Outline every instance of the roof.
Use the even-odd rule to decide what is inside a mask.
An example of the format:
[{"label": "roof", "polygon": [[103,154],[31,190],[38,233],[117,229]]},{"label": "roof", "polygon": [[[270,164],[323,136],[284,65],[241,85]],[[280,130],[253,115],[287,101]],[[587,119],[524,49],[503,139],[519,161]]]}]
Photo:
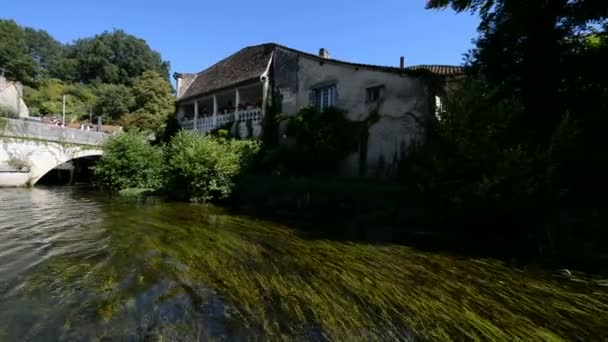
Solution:
[{"label": "roof", "polygon": [[195,78],[185,92],[178,100],[182,100],[211,93],[218,90],[257,79],[266,71],[273,53],[277,48],[326,63],[332,63],[350,66],[356,68],[362,68],[402,74],[407,74],[416,76],[434,74],[432,75],[446,76],[464,73],[464,68],[459,66],[441,65],[421,65],[404,68],[355,63],[333,59],[325,59],[320,56],[273,43],[267,43],[259,45],[247,47],[213,65],[207,69],[196,74],[177,74],[184,76],[190,76],[195,75]]},{"label": "roof", "polygon": [[411,70],[426,70],[436,75],[448,76],[453,75],[464,74],[464,67],[460,66],[446,65],[417,65],[411,67],[405,68]]},{"label": "roof", "polygon": [[184,99],[209,93],[216,90],[252,80],[257,79],[266,71],[274,48],[274,44],[265,44],[261,45],[247,47],[228,57],[196,75],[196,77],[180,99]]}]

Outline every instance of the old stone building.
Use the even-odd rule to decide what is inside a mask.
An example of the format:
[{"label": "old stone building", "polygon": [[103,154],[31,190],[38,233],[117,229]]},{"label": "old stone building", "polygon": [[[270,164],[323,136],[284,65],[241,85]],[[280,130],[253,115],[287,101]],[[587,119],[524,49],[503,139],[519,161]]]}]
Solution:
[{"label": "old stone building", "polygon": [[29,114],[29,110],[23,99],[23,87],[21,83],[7,80],[4,76],[0,75],[0,107],[13,112],[20,117],[27,117]]},{"label": "old stone building", "polygon": [[[434,117],[440,93],[436,86],[446,78],[461,74],[462,67],[428,65],[405,67],[403,57],[399,67],[369,65],[348,62],[332,59],[326,49],[321,49],[318,55],[308,53],[271,43],[245,48],[197,74],[176,73],[177,89],[177,118],[183,128],[206,132],[228,124],[240,136],[260,136],[262,129],[262,119],[269,111],[272,104],[279,106],[282,115],[293,115],[303,107],[314,106],[321,110],[330,107],[336,107],[346,111],[348,120],[362,121],[373,112],[379,113],[379,119],[370,127],[363,174],[386,176],[393,174],[396,170],[397,163],[409,145],[422,136],[426,121]],[[343,161],[342,175],[359,175],[361,171],[361,151]]]}]

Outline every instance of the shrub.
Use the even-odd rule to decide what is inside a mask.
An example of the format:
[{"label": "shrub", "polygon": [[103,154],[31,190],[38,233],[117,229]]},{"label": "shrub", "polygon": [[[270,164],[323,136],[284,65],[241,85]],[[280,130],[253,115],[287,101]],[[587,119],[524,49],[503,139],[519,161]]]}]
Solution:
[{"label": "shrub", "polygon": [[157,189],[161,187],[162,183],[163,158],[162,149],[151,146],[142,134],[135,132],[130,132],[113,136],[106,141],[103,146],[103,155],[94,169],[94,173],[98,184],[105,188],[113,191],[117,191],[129,188],[136,188]]},{"label": "shrub", "polygon": [[235,186],[236,180],[247,168],[260,147],[258,142],[251,140],[239,140],[229,139],[219,136],[203,136],[194,132],[180,131],[171,141],[166,150],[167,160],[167,192],[174,197],[199,202],[208,202],[228,199]]},{"label": "shrub", "polygon": [[3,106],[0,105],[0,117],[11,118],[15,118],[18,116],[16,112],[13,109]]},{"label": "shrub", "polygon": [[313,107],[306,107],[294,116],[283,118],[286,123],[286,136],[291,139],[293,143],[279,146],[272,150],[267,151],[265,164],[276,167],[276,164],[284,164],[292,173],[305,174],[332,174],[339,163],[347,157],[358,150],[361,145],[365,143],[369,127],[377,118],[377,114],[373,113],[365,121],[353,121],[346,119],[344,111],[337,108],[329,108],[322,112]]}]

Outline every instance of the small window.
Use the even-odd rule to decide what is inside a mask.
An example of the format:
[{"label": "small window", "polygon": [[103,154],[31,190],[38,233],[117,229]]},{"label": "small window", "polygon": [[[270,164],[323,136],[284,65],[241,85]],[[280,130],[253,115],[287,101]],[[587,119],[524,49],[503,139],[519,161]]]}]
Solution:
[{"label": "small window", "polygon": [[319,111],[323,111],[328,108],[335,106],[336,102],[336,85],[314,89],[312,93],[313,98],[312,99],[313,104]]},{"label": "small window", "polygon": [[377,102],[381,98],[384,87],[385,86],[379,85],[381,86],[376,86],[367,88],[366,91],[366,102],[370,103],[375,102]]}]

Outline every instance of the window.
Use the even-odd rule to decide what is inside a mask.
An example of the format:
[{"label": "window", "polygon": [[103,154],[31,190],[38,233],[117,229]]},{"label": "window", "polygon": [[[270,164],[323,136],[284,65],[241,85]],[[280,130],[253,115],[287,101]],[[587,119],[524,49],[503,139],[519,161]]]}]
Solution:
[{"label": "window", "polygon": [[336,102],[336,85],[314,89],[312,93],[313,98],[312,99],[312,103],[319,111],[323,111],[328,108],[335,106]]},{"label": "window", "polygon": [[381,98],[384,86],[380,85],[381,86],[376,86],[370,87],[366,89],[366,102],[370,103],[378,101]]}]

